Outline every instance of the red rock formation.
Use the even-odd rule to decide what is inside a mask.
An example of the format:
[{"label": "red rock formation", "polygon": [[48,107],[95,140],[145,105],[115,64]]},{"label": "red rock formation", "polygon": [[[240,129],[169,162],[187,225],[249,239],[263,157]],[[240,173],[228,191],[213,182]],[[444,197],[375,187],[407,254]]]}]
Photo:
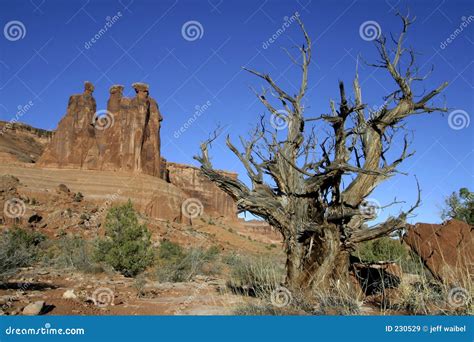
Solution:
[{"label": "red rock formation", "polygon": [[451,220],[443,224],[433,224],[419,223],[409,228],[404,238],[404,242],[408,244],[415,253],[419,255],[432,274],[438,279],[448,283],[457,282],[456,280],[463,279],[470,273],[472,276],[472,268],[469,272],[469,267],[473,268],[474,262],[474,228],[464,222],[457,220]]},{"label": "red rock formation", "polygon": [[[202,203],[203,209],[203,214],[210,216],[224,216],[231,219],[237,219],[237,208],[236,204],[231,197],[218,188],[216,185],[203,176],[199,168],[175,163],[171,163],[167,162],[167,168],[168,178],[171,183],[181,189],[191,198],[196,198]],[[228,172],[224,172],[230,177],[237,178],[237,174]]]},{"label": "red rock formation", "polygon": [[92,95],[95,87],[89,82],[85,82],[84,94],[72,95],[69,100],[66,114],[60,122],[52,140],[37,163],[41,166],[64,168],[93,168],[97,165],[98,151],[95,141],[95,132],[94,128],[91,124],[96,110],[96,102]]},{"label": "red rock formation", "polygon": [[110,88],[110,98],[108,102],[107,110],[96,111],[96,104],[92,94],[94,86],[86,81],[84,94],[71,96],[66,114],[59,124],[54,137],[39,161],[39,166],[63,168],[78,168],[98,170],[116,170],[138,172],[160,177],[163,172],[160,150],[160,140],[159,131],[162,118],[155,100],[149,96],[148,85],[141,83],[132,84],[137,94],[134,98],[126,98],[122,96],[123,86],[115,85]]}]

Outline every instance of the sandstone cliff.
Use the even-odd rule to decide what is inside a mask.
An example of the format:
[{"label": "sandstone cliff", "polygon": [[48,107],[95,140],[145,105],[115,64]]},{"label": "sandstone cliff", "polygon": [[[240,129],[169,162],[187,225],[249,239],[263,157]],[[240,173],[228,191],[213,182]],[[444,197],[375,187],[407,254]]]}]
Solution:
[{"label": "sandstone cliff", "polygon": [[41,155],[45,147],[51,140],[52,132],[46,130],[38,129],[22,123],[13,123],[0,121],[0,163],[8,164],[21,163],[35,163]]},{"label": "sandstone cliff", "polygon": [[97,110],[95,100],[93,96],[94,87],[90,82],[86,82],[83,94],[70,96],[66,114],[60,122],[52,140],[39,160],[38,164],[43,167],[66,168],[76,168],[96,170],[129,171],[143,173],[155,176],[162,176],[162,162],[160,152],[160,140],[159,135],[161,116],[156,101],[149,96],[148,85],[141,83],[132,84],[137,94],[134,98],[127,98],[122,96],[123,86],[115,85],[111,87],[107,110]]},{"label": "sandstone cliff", "polygon": [[[203,207],[202,209],[205,214],[209,216],[222,216],[233,219],[237,219],[237,208],[236,204],[232,198],[221,190],[212,182],[205,177],[198,168],[187,165],[166,162],[168,180],[173,184],[185,192],[189,197],[198,199],[201,203]],[[222,171],[228,176],[236,179],[238,174]]]}]

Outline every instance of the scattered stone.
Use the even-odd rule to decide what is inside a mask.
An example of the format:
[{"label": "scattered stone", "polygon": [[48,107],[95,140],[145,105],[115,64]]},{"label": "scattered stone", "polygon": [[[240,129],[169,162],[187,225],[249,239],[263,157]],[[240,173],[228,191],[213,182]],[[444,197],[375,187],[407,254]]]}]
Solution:
[{"label": "scattered stone", "polygon": [[45,302],[43,301],[36,301],[36,302],[28,304],[23,310],[23,315],[33,316],[35,315],[39,315],[41,312],[44,306]]},{"label": "scattered stone", "polygon": [[28,223],[33,224],[40,222],[42,220],[42,216],[41,216],[36,213],[32,214],[28,219]]},{"label": "scattered stone", "polygon": [[67,290],[63,293],[62,298],[67,299],[76,299],[77,297],[78,296],[74,293],[74,289],[71,289]]},{"label": "scattered stone", "polygon": [[59,184],[58,187],[58,192],[66,193],[70,193],[70,189],[64,184]]}]

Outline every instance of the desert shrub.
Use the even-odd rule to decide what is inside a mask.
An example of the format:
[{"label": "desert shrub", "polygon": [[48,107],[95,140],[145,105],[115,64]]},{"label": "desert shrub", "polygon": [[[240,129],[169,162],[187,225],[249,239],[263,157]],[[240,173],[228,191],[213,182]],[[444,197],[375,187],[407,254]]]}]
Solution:
[{"label": "desert shrub", "polygon": [[59,268],[74,269],[88,273],[94,273],[99,272],[102,270],[99,264],[94,259],[94,243],[86,240],[79,236],[74,236],[63,234],[56,240],[50,241],[47,249],[44,254],[43,259],[43,263]]},{"label": "desert shrub", "polygon": [[357,246],[356,255],[360,259],[365,262],[392,261],[399,261],[408,258],[409,254],[406,248],[401,244],[399,240],[395,240],[386,236],[381,238],[361,243]]},{"label": "desert shrub", "polygon": [[214,274],[220,270],[216,262],[219,251],[218,246],[212,246],[207,249],[198,247],[196,248],[184,249],[179,245],[170,241],[164,240],[159,247],[158,258],[157,277],[159,281],[180,282],[190,281],[196,275],[209,275]]},{"label": "desert shrub", "polygon": [[38,260],[41,250],[39,246],[46,238],[43,234],[34,231],[30,231],[25,229],[13,228],[14,229],[3,231],[0,235],[0,281],[4,280],[13,274],[20,267],[29,266]]},{"label": "desert shrub", "polygon": [[107,214],[105,222],[105,239],[98,240],[95,255],[97,261],[103,262],[112,267],[119,272],[126,276],[132,277],[142,272],[153,263],[154,255],[151,242],[151,235],[146,226],[139,223],[137,215],[129,199],[128,203],[117,207],[111,208]]},{"label": "desert shrub", "polygon": [[73,198],[74,201],[76,202],[80,202],[82,201],[84,197],[82,193],[80,192],[76,192],[78,193],[74,193]]},{"label": "desert shrub", "polygon": [[387,237],[383,237],[378,239],[364,242],[359,244],[354,254],[363,262],[392,261],[398,263],[405,273],[422,274],[429,275],[423,264],[419,256],[418,256],[407,248],[398,240]]}]

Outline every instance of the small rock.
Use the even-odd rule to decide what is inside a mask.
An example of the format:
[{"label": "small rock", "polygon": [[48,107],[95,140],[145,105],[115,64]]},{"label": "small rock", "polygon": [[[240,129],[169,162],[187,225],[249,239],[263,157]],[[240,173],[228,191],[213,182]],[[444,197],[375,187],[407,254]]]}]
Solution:
[{"label": "small rock", "polygon": [[65,299],[76,299],[77,297],[77,295],[75,294],[73,289],[68,289],[70,290],[65,291],[62,296]]},{"label": "small rock", "polygon": [[36,301],[36,302],[28,304],[23,310],[23,315],[30,315],[28,316],[38,315],[40,314],[44,306],[45,301]]},{"label": "small rock", "polygon": [[28,223],[30,223],[34,224],[40,222],[42,220],[42,216],[41,216],[36,213],[32,214],[28,219]]},{"label": "small rock", "polygon": [[69,193],[70,193],[70,189],[64,184],[59,184],[58,187],[58,192]]}]

